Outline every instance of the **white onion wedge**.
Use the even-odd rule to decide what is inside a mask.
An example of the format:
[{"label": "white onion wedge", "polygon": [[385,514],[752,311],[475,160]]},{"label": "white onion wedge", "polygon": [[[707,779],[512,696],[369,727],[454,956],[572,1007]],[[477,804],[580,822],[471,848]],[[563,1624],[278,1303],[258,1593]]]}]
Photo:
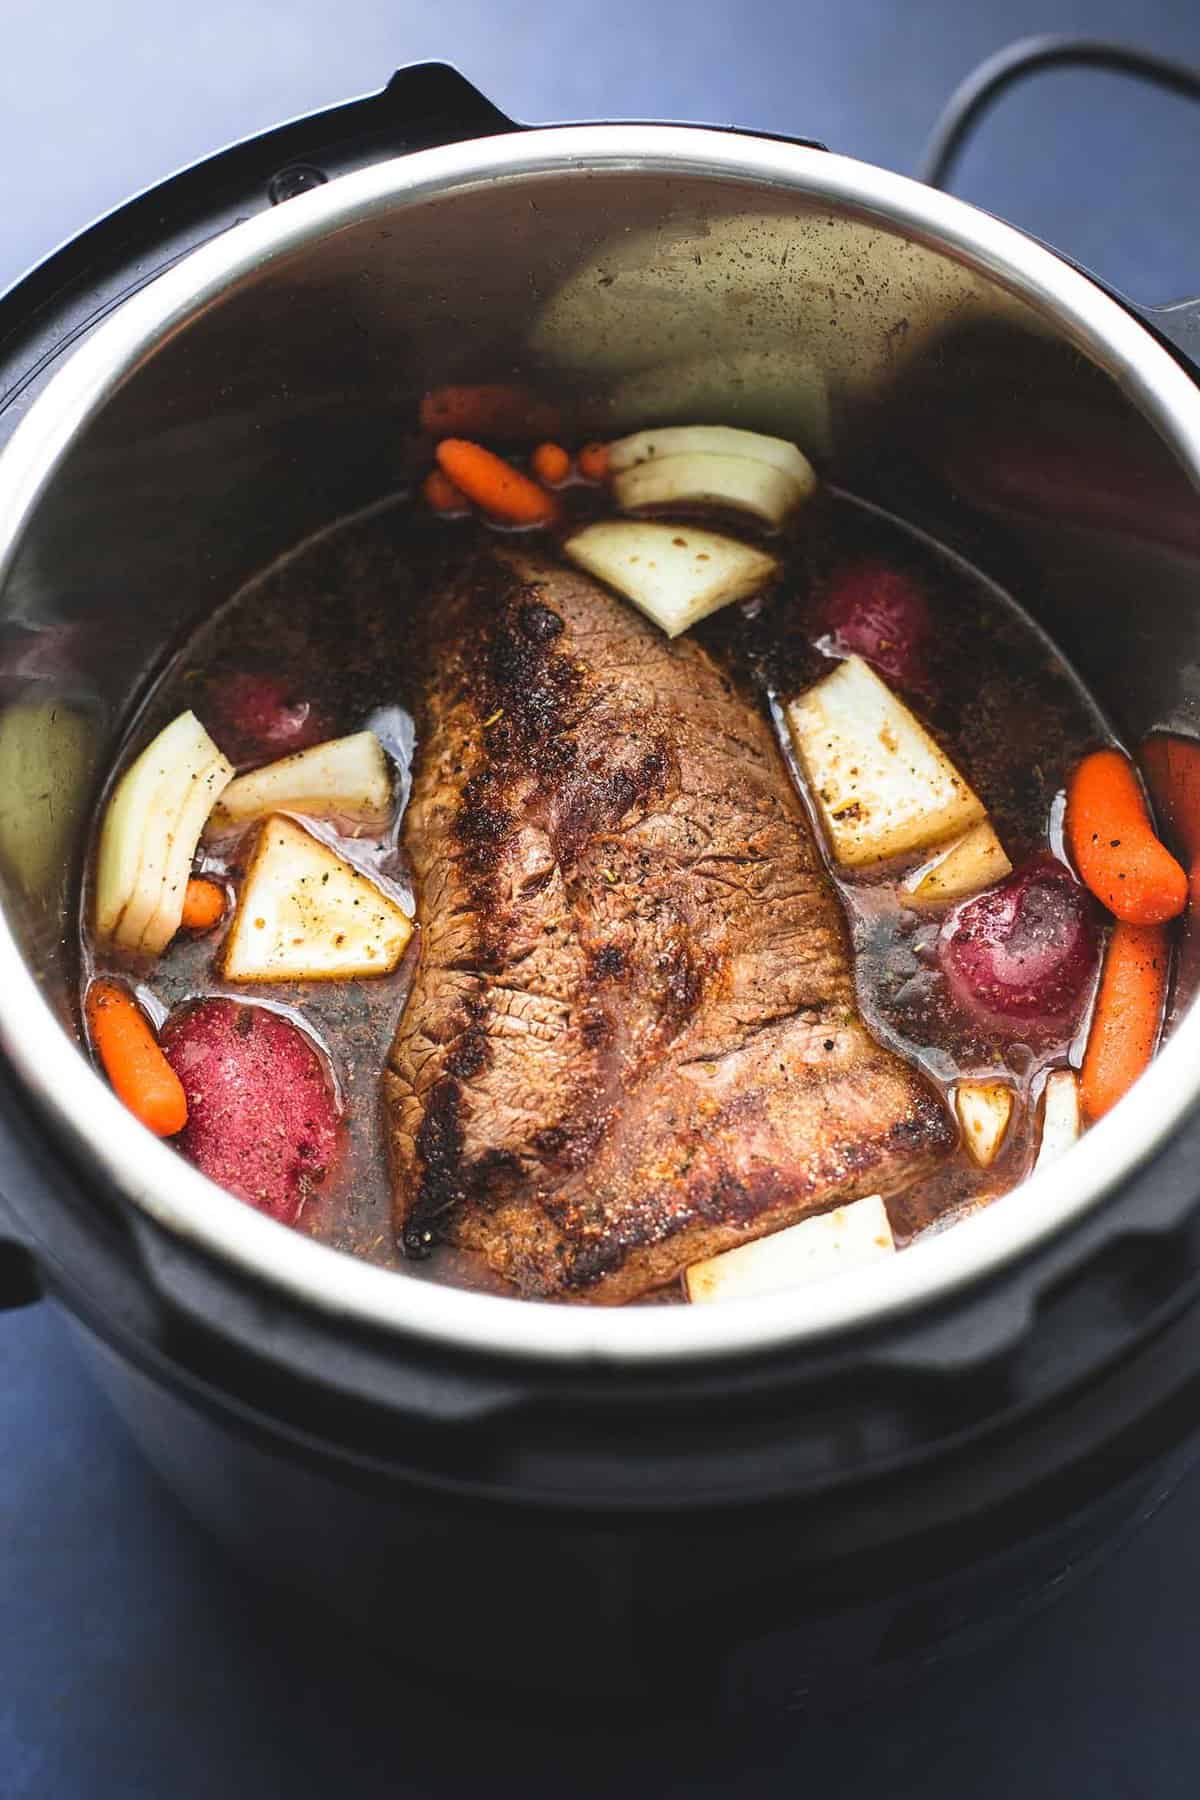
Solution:
[{"label": "white onion wedge", "polygon": [[564,547],[567,556],[586,571],[606,582],[641,609],[672,638],[722,606],[748,597],[763,588],[779,571],[776,559],[763,551],[726,536],[691,526],[633,519],[602,521],[588,526],[568,539]]},{"label": "white onion wedge", "polygon": [[913,907],[927,907],[951,902],[977,892],[1001,880],[1011,872],[1012,865],[990,822],[986,819],[972,827],[962,836],[905,879],[900,890],[905,903]]},{"label": "white onion wedge", "polygon": [[97,936],[136,953],[160,954],[180,927],[188,874],[206,818],[233,775],[233,769],[193,713],[188,710],[172,721],[125,771],[111,795],[102,824],[98,854],[94,919]]},{"label": "white onion wedge", "polygon": [[883,1200],[877,1194],[816,1216],[784,1230],[737,1247],[692,1266],[684,1274],[688,1299],[695,1304],[788,1291],[866,1264],[895,1252],[894,1240]]},{"label": "white onion wedge", "polygon": [[266,982],[343,979],[385,974],[397,967],[412,934],[412,924],[397,903],[334,851],[292,819],[276,815],[263,826],[225,948],[224,975],[230,982]]},{"label": "white onion wedge", "polygon": [[197,847],[214,803],[230,779],[231,767],[223,757],[219,757],[191,785],[173,829],[163,867],[161,892],[158,905],[143,929],[140,947],[145,954],[159,955],[170,943],[181,927],[187,887]]},{"label": "white onion wedge", "polygon": [[1057,1161],[1081,1137],[1082,1120],[1077,1077],[1071,1069],[1061,1069],[1052,1072],[1046,1082],[1043,1101],[1041,1138],[1035,1168],[1039,1170]]},{"label": "white onion wedge", "polygon": [[669,426],[656,429],[648,429],[614,441],[609,446],[609,466],[614,475],[648,462],[688,455],[734,458],[763,464],[790,478],[806,497],[816,489],[817,478],[811,464],[793,442],[761,433],[727,426]]},{"label": "white onion wedge", "polygon": [[737,456],[688,452],[640,462],[612,476],[613,495],[623,511],[634,511],[647,507],[714,506],[742,512],[771,526],[779,526],[802,504],[813,488],[803,486],[791,475],[768,464]]},{"label": "white onion wedge", "polygon": [[382,831],[390,819],[393,798],[391,769],[378,738],[370,731],[362,731],[346,737],[325,741],[236,778],[227,788],[211,822],[215,831],[246,823],[276,811],[293,811],[367,830]]},{"label": "white onion wedge", "polygon": [[954,1103],[968,1153],[977,1166],[986,1168],[993,1162],[1000,1149],[1007,1131],[1013,1108],[1013,1092],[1006,1083],[961,1082],[955,1090]]},{"label": "white onion wedge", "polygon": [[786,714],[796,750],[824,822],[836,860],[846,866],[860,866],[943,842],[984,818],[983,803],[913,714],[860,657],[850,656],[831,674],[786,707]]}]

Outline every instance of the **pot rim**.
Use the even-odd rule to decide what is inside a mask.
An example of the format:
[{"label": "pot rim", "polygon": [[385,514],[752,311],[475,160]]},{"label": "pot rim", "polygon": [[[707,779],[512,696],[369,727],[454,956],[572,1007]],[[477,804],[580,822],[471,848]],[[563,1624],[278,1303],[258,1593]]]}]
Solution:
[{"label": "pot rim", "polygon": [[[1184,1119],[1200,1087],[1200,1005],[1194,1005],[1133,1092],[1057,1163],[977,1215],[891,1259],[794,1293],[707,1307],[609,1308],[519,1302],[410,1278],[365,1263],[282,1226],[224,1192],[134,1121],[55,1017],[19,950],[6,913],[0,911],[0,1046],[25,1089],[77,1159],[160,1225],[325,1314],[456,1348],[530,1360],[618,1365],[747,1355],[816,1344],[837,1334],[881,1325],[948,1298],[1028,1253],[1082,1218],[1153,1154]],[[39,501],[79,434],[138,365],[232,285],[341,227],[495,182],[626,173],[702,176],[828,203],[947,254],[1025,301],[1107,371],[1164,438],[1200,487],[1200,390],[1176,361],[1129,312],[1056,254],[977,208],[906,178],[839,155],[746,135],[673,125],[548,127],[423,151],[344,176],[230,229],[164,271],[95,328],[46,385],[0,456],[0,588]]]}]

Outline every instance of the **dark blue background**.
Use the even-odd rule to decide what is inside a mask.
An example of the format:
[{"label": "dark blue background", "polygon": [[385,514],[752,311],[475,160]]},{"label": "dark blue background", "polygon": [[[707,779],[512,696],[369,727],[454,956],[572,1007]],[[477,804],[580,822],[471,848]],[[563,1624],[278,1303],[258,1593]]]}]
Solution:
[{"label": "dark blue background", "polygon": [[[199,1536],[143,1467],[76,1363],[59,1321],[40,1308],[0,1319],[0,1797],[4,1800],[198,1800],[212,1796],[421,1796],[520,1788],[527,1795],[886,1795],[1170,1800],[1200,1792],[1200,1714],[1195,1673],[1200,1582],[1195,1476],[1107,1571],[1001,1649],[948,1681],[932,1681],[905,1704],[847,1721],[720,1731],[520,1720],[501,1700],[433,1699],[312,1625],[280,1618]],[[595,0],[523,5],[490,1],[210,1],[186,9],[157,0],[5,0],[0,15],[0,285],[130,192],[222,143],[280,119],[380,85],[395,65],[430,55],[454,61],[509,113],[525,120],[631,116],[704,119],[820,138],[846,152],[908,171],[946,94],[979,58],[1015,36],[1044,29],[1129,37],[1200,63],[1200,9],[1195,0],[1147,0],[1142,4],[945,0],[793,0]],[[1105,76],[1053,74],[1006,100],[963,162],[958,190],[1058,245],[1137,298],[1163,300],[1200,290],[1200,233],[1195,205],[1200,109]]]}]

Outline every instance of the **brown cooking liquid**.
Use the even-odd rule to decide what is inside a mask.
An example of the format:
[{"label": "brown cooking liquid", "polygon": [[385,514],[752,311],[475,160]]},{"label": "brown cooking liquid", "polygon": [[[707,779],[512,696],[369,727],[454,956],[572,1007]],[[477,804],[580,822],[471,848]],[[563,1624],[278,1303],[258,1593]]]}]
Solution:
[{"label": "brown cooking liquid", "polygon": [[[1015,866],[1047,847],[1058,854],[1065,773],[1085,750],[1113,737],[1100,711],[1052,643],[1009,596],[944,547],[852,496],[830,492],[800,517],[783,579],[769,600],[728,609],[697,628],[697,634],[740,681],[753,684],[775,717],[785,758],[797,773],[778,707],[833,666],[813,641],[806,599],[834,564],[869,555],[917,579],[935,620],[922,716],[980,795]],[[404,622],[395,599],[418,532],[487,529],[474,522],[432,526],[422,508],[397,498],[344,521],[307,540],[250,582],[176,653],[133,724],[117,769],[174,716],[190,706],[208,723],[226,677],[249,669],[276,677],[317,705],[333,736],[370,726],[378,732],[400,770],[399,796],[406,801],[415,740]],[[271,1006],[298,1020],[325,1050],[348,1117],[348,1152],[301,1214],[296,1228],[337,1248],[414,1276],[499,1292],[511,1291],[474,1256],[443,1247],[422,1263],[402,1260],[393,1239],[380,1078],[410,983],[417,943],[394,975],[362,981],[227,985],[220,974],[224,927],[201,939],[181,936],[152,967],[134,969],[88,935],[89,894],[81,900],[82,974],[113,973],[131,981],[156,1022],[187,999],[220,994]],[[876,1035],[921,1067],[945,1096],[958,1079],[1002,1076],[1015,1086],[1018,1098],[1002,1149],[989,1170],[979,1170],[960,1147],[937,1174],[886,1203],[900,1245],[1011,1189],[1028,1173],[1035,1152],[1037,1099],[1048,1067],[1079,1060],[1082,1043],[985,1034],[949,1005],[932,955],[941,918],[902,907],[897,884],[927,853],[851,876],[829,867],[851,926],[861,1013]],[[412,893],[398,822],[387,838],[345,845],[354,860],[403,893]],[[203,871],[237,880],[242,849],[201,857]],[[565,494],[569,515],[597,510],[597,490],[576,487]],[[676,1287],[657,1300],[683,1298]]]}]

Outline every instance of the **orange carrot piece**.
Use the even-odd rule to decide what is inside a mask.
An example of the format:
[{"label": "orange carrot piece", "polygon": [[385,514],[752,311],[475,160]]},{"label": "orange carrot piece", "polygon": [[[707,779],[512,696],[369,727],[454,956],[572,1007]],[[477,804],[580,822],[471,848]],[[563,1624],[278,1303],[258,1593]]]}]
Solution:
[{"label": "orange carrot piece", "polygon": [[1167,838],[1180,851],[1185,862],[1195,865],[1200,856],[1200,741],[1173,734],[1152,735],[1141,746],[1141,760],[1149,789]]},{"label": "orange carrot piece", "polygon": [[526,440],[553,436],[561,428],[559,410],[540,398],[531,388],[520,384],[480,383],[444,385],[427,391],[421,402],[419,415],[421,427],[435,436],[457,436]]},{"label": "orange carrot piece", "polygon": [[128,989],[110,979],[92,982],[86,997],[86,1017],[93,1044],[115,1093],[140,1122],[160,1137],[173,1136],[187,1124],[188,1114],[184,1090],[159,1045],[150,1024]]},{"label": "orange carrot piece", "polygon": [[1085,756],[1074,772],[1068,786],[1066,829],[1070,850],[1084,884],[1121,921],[1143,925],[1159,924],[1177,916],[1187,903],[1188,883],[1184,870],[1157,837],[1133,766],[1121,752],[1108,748]]},{"label": "orange carrot piece", "polygon": [[509,523],[526,525],[547,524],[557,516],[558,507],[555,499],[536,483],[489,450],[468,440],[448,438],[437,444],[436,455],[440,468],[458,488],[492,517]]},{"label": "orange carrot piece", "polygon": [[1176,998],[1172,1004],[1175,1015],[1200,984],[1200,766],[1200,740],[1176,734],[1156,733],[1141,744],[1140,760],[1166,843],[1179,854],[1189,874],[1189,900],[1177,948]]},{"label": "orange carrot piece", "polygon": [[570,470],[570,456],[562,446],[552,442],[546,442],[539,445],[532,454],[531,465],[535,474],[542,483],[553,486],[565,482]]},{"label": "orange carrot piece", "polygon": [[1091,1123],[1105,1114],[1122,1098],[1151,1061],[1157,1043],[1163,1011],[1169,966],[1168,935],[1162,926],[1116,922],[1107,951],[1080,1078],[1081,1100],[1085,1117]]},{"label": "orange carrot piece", "polygon": [[609,450],[606,444],[595,442],[583,446],[578,455],[578,465],[580,473],[589,481],[602,482],[607,478],[609,470]]},{"label": "orange carrot piece", "polygon": [[456,514],[466,512],[470,505],[464,493],[438,468],[434,468],[427,476],[422,487],[423,496],[433,511],[445,514]]},{"label": "orange carrot piece", "polygon": [[182,928],[192,932],[203,933],[211,930],[223,919],[227,905],[227,893],[220,883],[205,877],[191,877],[187,884],[181,921]]}]

